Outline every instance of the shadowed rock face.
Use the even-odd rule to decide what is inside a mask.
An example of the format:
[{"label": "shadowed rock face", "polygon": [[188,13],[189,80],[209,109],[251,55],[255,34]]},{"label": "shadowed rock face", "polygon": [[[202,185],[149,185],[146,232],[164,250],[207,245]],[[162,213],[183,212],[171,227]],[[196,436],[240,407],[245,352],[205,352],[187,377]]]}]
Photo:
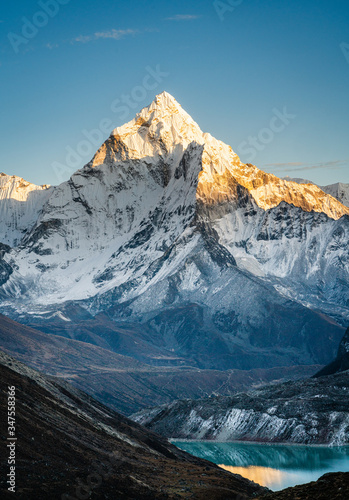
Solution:
[{"label": "shadowed rock face", "polygon": [[339,346],[338,353],[336,359],[332,362],[319,371],[314,377],[319,377],[333,374],[349,370],[349,327],[345,333],[341,342]]},{"label": "shadowed rock face", "polygon": [[[19,498],[25,500],[58,500],[76,498],[109,499],[165,499],[193,498],[222,500],[228,498],[246,499],[269,491],[239,476],[227,473],[211,463],[194,457],[178,449],[162,438],[102,405],[68,384],[58,383],[49,379],[0,351],[1,399],[1,409],[4,416],[7,403],[7,386],[16,386],[16,431],[17,443],[16,466],[16,494],[7,492],[6,477],[8,470],[5,454],[2,453],[1,472],[1,498]],[[7,423],[3,417],[0,424],[2,440],[7,438]]]}]

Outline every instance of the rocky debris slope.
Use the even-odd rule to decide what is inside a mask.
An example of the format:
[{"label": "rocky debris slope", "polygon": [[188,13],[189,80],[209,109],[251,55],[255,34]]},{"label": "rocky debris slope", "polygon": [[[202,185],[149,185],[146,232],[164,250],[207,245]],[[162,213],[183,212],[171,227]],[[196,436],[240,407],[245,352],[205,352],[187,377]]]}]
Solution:
[{"label": "rocky debris slope", "polygon": [[[18,445],[16,449],[16,497],[25,500],[42,499],[61,500],[63,494],[71,498],[91,497],[97,499],[164,499],[191,498],[223,500],[228,497],[246,499],[269,491],[239,476],[227,473],[211,463],[194,457],[180,450],[162,438],[107,408],[69,385],[52,381],[5,354],[0,352],[0,368],[2,384],[1,406],[4,413],[7,397],[7,386],[16,386],[16,435]],[[10,498],[11,493],[7,491],[6,476],[8,469],[6,456],[2,453],[1,470],[1,484],[2,498]],[[3,418],[0,424],[3,441],[7,436],[7,424]]]},{"label": "rocky debris slope", "polygon": [[[349,381],[349,371],[340,371],[336,374],[292,382],[274,384],[230,397],[214,397],[194,401],[190,400],[175,401],[171,404],[142,411],[132,416],[134,420],[167,437],[186,439],[206,439],[222,441],[242,440],[249,441],[314,444],[345,445],[349,443],[349,405],[348,401]],[[346,345],[347,333],[342,344]]]}]

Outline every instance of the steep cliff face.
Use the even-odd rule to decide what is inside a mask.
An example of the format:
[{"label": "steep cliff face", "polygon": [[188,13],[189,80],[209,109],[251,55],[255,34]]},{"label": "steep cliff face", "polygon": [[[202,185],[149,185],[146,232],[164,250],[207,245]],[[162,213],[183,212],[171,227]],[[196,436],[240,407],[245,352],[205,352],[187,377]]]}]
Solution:
[{"label": "steep cliff face", "polygon": [[1,310],[11,316],[27,322],[59,312],[63,322],[77,319],[67,312],[67,302],[77,302],[92,314],[105,313],[115,321],[141,324],[151,342],[184,357],[196,366],[214,368],[288,365],[296,363],[327,363],[333,357],[343,333],[342,326],[349,317],[348,272],[348,208],[313,184],[301,185],[276,178],[242,162],[229,146],[203,132],[172,96],[164,92],[130,122],[114,130],[88,165],[49,193],[35,223],[12,251],[4,249],[1,263]]},{"label": "steep cliff face", "polygon": [[203,133],[199,127],[170,94],[162,92],[150,106],[143,109],[131,122],[114,130],[109,138],[98,151],[92,161],[92,167],[98,167],[102,164],[113,163],[127,159],[136,159],[170,157],[178,161],[181,157],[183,150],[192,142],[203,145],[202,165],[197,188],[197,198],[207,204],[215,204],[235,199],[237,185],[244,187],[250,192],[257,205],[265,210],[276,207],[283,201],[307,211],[323,212],[335,220],[348,213],[349,209],[314,184],[301,185],[295,182],[289,182],[262,171],[250,164],[243,164],[231,147],[216,139],[208,133]]},{"label": "steep cliff face", "polygon": [[[11,201],[12,240],[4,229],[3,244],[23,243],[4,261],[15,269],[2,291],[5,296],[18,295],[38,304],[52,304],[64,301],[85,299],[138,278],[191,226],[203,222],[218,233],[218,241],[252,274],[290,277],[296,267],[295,279],[312,276],[319,282],[318,269],[330,275],[336,266],[330,265],[335,259],[341,273],[348,257],[343,242],[347,241],[347,218],[336,225],[333,221],[348,213],[349,209],[313,185],[301,185],[283,180],[242,163],[230,147],[203,132],[172,96],[164,92],[148,107],[143,109],[131,122],[114,130],[89,164],[55,189],[38,188],[15,178],[4,192],[3,208]],[[13,199],[24,201],[21,213],[13,209]],[[333,242],[339,245],[342,259],[338,262],[338,252],[333,252]],[[326,237],[318,237],[325,229]]]}]

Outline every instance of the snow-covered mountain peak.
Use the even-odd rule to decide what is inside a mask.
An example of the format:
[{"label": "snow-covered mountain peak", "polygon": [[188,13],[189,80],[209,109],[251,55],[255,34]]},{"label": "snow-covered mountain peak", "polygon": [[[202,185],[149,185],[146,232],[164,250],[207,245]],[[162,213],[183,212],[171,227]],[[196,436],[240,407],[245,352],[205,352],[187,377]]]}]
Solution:
[{"label": "snow-covered mountain peak", "polygon": [[8,245],[12,247],[18,244],[29,229],[34,225],[43,206],[52,192],[52,188],[48,185],[37,186],[17,176],[10,176],[0,172],[0,243]]},{"label": "snow-covered mountain peak", "polygon": [[171,95],[165,91],[157,95],[150,105],[145,107],[136,115],[135,119],[121,127],[118,128],[114,131],[115,135],[122,135],[123,129],[127,129],[128,125],[136,122],[140,122],[144,120],[144,123],[148,123],[151,125],[156,125],[160,123],[177,126],[189,125],[194,128],[197,135],[201,137],[202,133],[198,125],[176,100],[172,95]]},{"label": "snow-covered mountain peak", "polygon": [[109,138],[100,148],[93,159],[91,166],[95,167],[104,163],[121,161],[127,159],[139,159],[146,158],[151,162],[157,161],[160,156],[167,158],[175,153],[174,162],[181,156],[190,143],[194,142],[200,145],[204,144],[204,135],[198,125],[173,97],[166,92],[158,95],[149,106],[145,107],[129,122],[113,130]]},{"label": "snow-covered mountain peak", "polygon": [[[5,248],[0,248],[0,310],[16,314],[50,314],[60,311],[65,319],[66,302],[78,301],[93,314],[106,311],[119,321],[150,321],[150,331],[160,340],[164,334],[166,347],[179,353],[199,351],[202,337],[208,346],[202,358],[211,367],[209,353],[212,345],[220,361],[228,352],[225,366],[231,366],[245,349],[252,355],[259,347],[266,352],[276,339],[284,344],[285,356],[264,354],[259,362],[292,363],[293,348],[301,349],[297,359],[303,363],[323,361],[322,354],[334,341],[327,322],[306,309],[311,307],[347,322],[349,298],[348,249],[349,217],[342,217],[349,209],[314,185],[288,182],[242,162],[230,147],[202,130],[170,94],[162,93],[128,123],[114,130],[90,163],[55,188],[45,189],[3,175],[1,181],[8,188],[5,200],[0,200],[1,234]],[[318,352],[314,352],[312,344],[319,332],[328,344],[318,343]],[[182,332],[188,340],[188,349],[181,341]]]},{"label": "snow-covered mountain peak", "polygon": [[157,95],[153,101],[149,106],[143,109],[148,109],[156,111],[160,114],[165,112],[170,109],[176,112],[181,113],[187,117],[191,118],[182,107],[178,102],[172,95],[165,91]]},{"label": "snow-covered mountain peak", "polygon": [[173,175],[185,151],[192,142],[203,147],[202,169],[199,175],[197,190],[197,199],[208,205],[236,200],[238,186],[241,186],[250,193],[259,207],[265,210],[276,207],[283,202],[299,207],[308,212],[312,211],[325,213],[336,220],[345,214],[349,214],[349,209],[313,184],[303,185],[287,181],[262,171],[253,165],[244,164],[230,146],[216,139],[208,133],[203,133],[199,126],[174,98],[168,92],[161,92],[149,106],[145,107],[129,122],[113,131],[108,139],[97,152],[89,166],[95,168],[105,165],[109,168],[116,168],[126,160],[144,160],[162,175],[163,163],[167,164],[168,172]]},{"label": "snow-covered mountain peak", "polygon": [[10,176],[2,172],[0,174],[0,199],[6,199],[10,198],[15,199],[21,201],[26,201],[30,193],[34,191],[45,191],[51,187],[48,185],[44,185],[38,186],[27,181],[20,177],[14,175]]}]

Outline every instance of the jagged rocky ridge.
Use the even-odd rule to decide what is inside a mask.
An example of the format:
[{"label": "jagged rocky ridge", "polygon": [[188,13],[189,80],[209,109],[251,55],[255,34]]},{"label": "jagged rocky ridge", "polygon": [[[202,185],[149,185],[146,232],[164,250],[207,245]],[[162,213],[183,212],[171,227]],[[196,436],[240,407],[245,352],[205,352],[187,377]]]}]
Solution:
[{"label": "jagged rocky ridge", "polygon": [[329,194],[340,201],[342,204],[348,207],[349,205],[349,184],[341,183],[337,183],[329,185],[320,187],[325,193]]},{"label": "jagged rocky ridge", "polygon": [[[4,415],[7,410],[7,386],[16,386],[16,434],[17,438],[16,457],[16,494],[9,492],[6,482],[9,469],[6,454],[2,454],[0,466],[1,474],[1,497],[28,500],[59,500],[63,498],[126,499],[151,499],[166,500],[182,498],[213,499],[222,500],[228,497],[246,499],[269,491],[239,476],[228,473],[208,461],[196,458],[178,449],[167,441],[99,403],[66,383],[46,377],[0,351],[0,371],[2,383],[1,411]],[[7,436],[7,423],[3,417],[0,424],[3,444]]]},{"label": "jagged rocky ridge", "polygon": [[15,248],[3,248],[1,266],[1,310],[13,318],[38,326],[59,319],[62,333],[80,319],[69,313],[71,304],[78,304],[93,317],[101,313],[122,325],[139,324],[151,343],[199,368],[247,368],[300,364],[328,363],[333,357],[349,317],[348,266],[348,208],[314,185],[301,185],[283,180],[242,163],[230,147],[204,132],[166,91],[127,124],[114,130],[90,163],[65,182],[52,190],[35,223]]},{"label": "jagged rocky ridge", "polygon": [[[346,207],[349,207],[349,184],[339,182],[324,186],[318,186],[322,191],[330,195],[335,198]],[[292,178],[288,176],[282,178],[285,180],[298,183],[299,184],[308,184],[311,186],[313,185],[312,181],[306,179],[300,178]]]}]

